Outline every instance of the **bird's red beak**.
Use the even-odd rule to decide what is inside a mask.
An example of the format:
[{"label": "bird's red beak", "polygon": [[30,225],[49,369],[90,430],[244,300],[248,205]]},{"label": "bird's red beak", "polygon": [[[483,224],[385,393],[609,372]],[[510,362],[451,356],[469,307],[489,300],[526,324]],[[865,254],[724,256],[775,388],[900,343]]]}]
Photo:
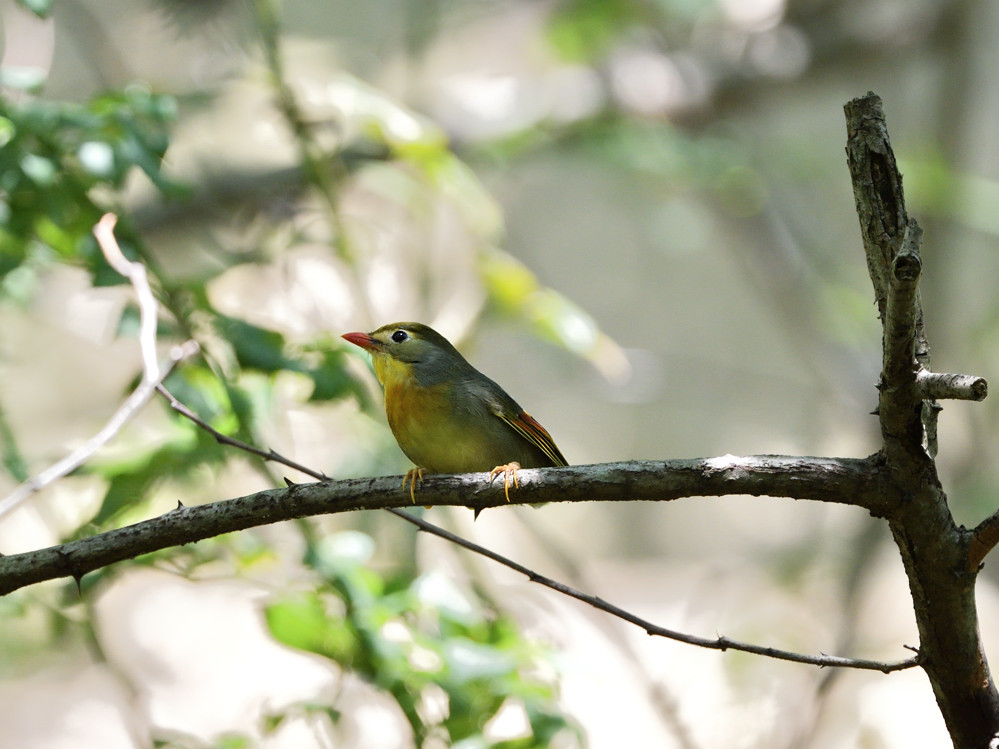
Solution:
[{"label": "bird's red beak", "polygon": [[369,335],[362,332],[352,332],[341,335],[341,337],[351,343],[369,351],[375,350],[378,342]]}]

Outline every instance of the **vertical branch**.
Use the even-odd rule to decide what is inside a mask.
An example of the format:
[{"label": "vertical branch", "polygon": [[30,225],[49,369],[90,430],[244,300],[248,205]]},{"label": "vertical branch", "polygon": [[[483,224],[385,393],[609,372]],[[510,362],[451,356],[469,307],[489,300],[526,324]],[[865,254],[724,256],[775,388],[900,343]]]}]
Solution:
[{"label": "vertical branch", "polygon": [[[883,329],[883,369],[878,386],[885,500],[893,508],[886,515],[909,582],[920,639],[920,664],[925,669],[955,748],[985,747],[999,732],[999,695],[987,664],[979,632],[974,589],[976,574],[968,565],[971,534],[955,524],[936,471],[936,417],[940,407],[930,397],[926,382],[943,383],[929,374],[929,347],[926,341],[918,287],[922,266],[919,256],[921,229],[906,214],[901,179],[889,141],[881,99],[870,93],[845,105],[848,136],[847,154],[866,256]],[[942,396],[950,391],[942,386],[933,388]],[[984,397],[985,384],[982,380],[977,387]]]},{"label": "vertical branch", "polygon": [[139,341],[143,364],[143,381],[151,381],[160,379],[160,368],[156,352],[158,317],[158,305],[150,287],[145,266],[141,263],[127,260],[114,236],[114,229],[117,222],[117,215],[107,212],[93,228],[93,233],[107,261],[114,270],[130,281],[135,291],[140,313]]},{"label": "vertical branch", "polygon": [[882,105],[879,98],[870,93],[865,97],[855,99],[845,105],[847,120],[848,139],[846,148],[850,172],[853,177],[853,189],[869,271],[873,282],[880,318],[884,319],[887,302],[891,264],[901,247],[908,222],[901,179],[889,139]]},{"label": "vertical branch", "polygon": [[909,219],[899,252],[891,258],[885,312],[882,318],[883,332],[883,369],[881,378],[879,412],[887,449],[902,446],[927,445],[928,435],[923,418],[924,409],[914,406],[923,400],[916,389],[916,376],[917,366],[915,361],[917,320],[921,320],[921,308],[918,293],[918,284],[922,267],[918,252],[922,232],[914,219]]},{"label": "vertical branch", "polygon": [[[892,283],[909,285],[913,297],[895,309],[904,312],[906,325],[911,326],[912,349],[906,357],[895,356],[892,360],[896,382],[913,360],[924,370],[930,371],[930,349],[926,340],[921,305],[918,293],[919,253],[922,231],[907,215],[902,180],[888,135],[881,99],[871,94],[845,104],[848,134],[847,153],[858,216],[860,220],[868,268],[874,288],[880,317],[884,322]],[[920,404],[920,444],[930,456],[935,456],[937,448],[937,416],[941,407],[930,398]],[[916,274],[910,285],[905,279],[892,279],[896,271],[905,275]],[[907,256],[902,262],[909,270],[894,266],[900,255]],[[896,337],[892,351],[901,355]],[[886,356],[889,349],[888,332],[886,328]]]}]

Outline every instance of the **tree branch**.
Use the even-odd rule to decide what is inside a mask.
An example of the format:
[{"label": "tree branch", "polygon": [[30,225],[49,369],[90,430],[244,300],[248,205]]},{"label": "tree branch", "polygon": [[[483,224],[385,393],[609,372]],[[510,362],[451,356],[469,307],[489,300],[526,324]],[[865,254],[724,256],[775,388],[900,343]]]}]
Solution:
[{"label": "tree branch", "polygon": [[[799,653],[737,641],[727,637],[704,638],[661,627],[615,605],[540,574],[504,556],[447,531],[398,508],[409,504],[408,492],[402,491],[400,477],[381,477],[295,485],[230,500],[192,507],[181,506],[159,517],[59,546],[0,558],[0,595],[43,580],[70,576],[78,581],[89,571],[144,554],[243,529],[301,517],[366,509],[385,509],[426,531],[526,575],[531,580],[644,629],[648,634],[716,650],[738,650],[777,659],[825,667],[842,667],[890,672],[917,666],[920,657],[891,662]],[[817,477],[826,476],[820,483],[828,483],[829,472],[869,477],[873,467],[868,461],[822,460],[811,464],[801,458],[766,457],[726,458],[695,461],[637,462],[521,471],[521,489],[515,493],[516,503],[574,501],[593,498],[601,487],[618,487],[614,500],[675,499],[699,485],[697,495],[740,493],[740,487],[758,494],[761,484],[786,473],[799,499],[826,492],[815,490]],[[489,483],[489,473],[426,476],[420,488],[420,501],[437,505],[466,505],[472,498],[488,506],[505,505],[503,486]],[[798,464],[800,469],[789,474],[788,463]],[[692,475],[700,476],[698,484],[691,484]]]},{"label": "tree branch", "polygon": [[146,380],[161,380],[156,349],[158,318],[158,305],[150,287],[145,266],[138,262],[130,262],[125,256],[116,240],[113,232],[117,222],[117,215],[106,212],[93,228],[93,233],[109,265],[129,281],[135,291],[140,311],[140,326],[138,338],[143,362],[143,375]]},{"label": "tree branch", "polygon": [[985,558],[999,543],[999,509],[976,526],[969,540],[967,570],[971,572],[978,571],[982,567]]},{"label": "tree branch", "polygon": [[936,373],[920,368],[916,373],[916,385],[919,397],[923,399],[937,400],[952,399],[961,400],[980,401],[986,399],[988,392],[988,385],[985,379],[975,375]]},{"label": "tree branch", "polygon": [[[920,636],[920,658],[955,747],[983,747],[999,733],[999,695],[988,668],[980,636],[974,591],[977,565],[969,569],[969,560],[981,560],[999,533],[999,520],[987,523],[972,537],[955,523],[935,467],[937,404],[926,396],[943,381],[921,372],[930,372],[929,354],[918,291],[920,230],[906,215],[901,179],[890,144],[881,99],[870,93],[845,105],[848,139],[847,154],[868,265],[883,326],[883,364],[878,411],[884,443],[882,451],[885,462],[883,492],[896,500],[887,520],[905,568]],[[978,386],[983,394],[987,391],[984,381]]]},{"label": "tree branch", "polygon": [[900,661],[886,662],[864,659],[845,658],[823,654],[819,655],[810,655],[737,641],[723,636],[708,639],[658,626],[626,610],[609,603],[603,599],[583,592],[538,573],[504,556],[431,524],[409,513],[393,510],[395,514],[425,531],[461,546],[524,575],[531,581],[587,604],[597,609],[642,628],[651,636],[657,636],[708,649],[725,650],[731,649],[783,660],[825,667],[844,667],[857,669],[876,670],[886,673],[911,668],[919,664],[919,656]]},{"label": "tree branch", "polygon": [[156,338],[158,306],[148,283],[145,267],[140,263],[127,261],[114,237],[113,232],[117,217],[109,213],[104,215],[94,228],[93,232],[106,258],[111,266],[129,280],[135,290],[140,310],[140,329],[139,340],[143,363],[143,377],[139,384],[100,430],[78,448],[47,468],[23,482],[0,502],[0,518],[12,511],[33,494],[84,464],[104,445],[114,438],[127,422],[131,420],[153,396],[156,389],[170,373],[176,364],[194,355],[199,347],[193,340],[171,348],[166,364],[161,366],[157,358]]},{"label": "tree branch", "polygon": [[905,209],[901,178],[889,140],[882,106],[879,98],[869,92],[868,95],[848,102],[844,107],[847,119],[847,155],[852,181],[856,207],[861,226],[866,258],[873,284],[880,317],[884,319],[888,296],[889,277],[892,261],[899,250],[908,220]]},{"label": "tree branch", "polygon": [[914,366],[916,321],[919,314],[918,285],[921,269],[919,253],[922,231],[914,219],[910,219],[907,224],[901,250],[891,261],[891,271],[888,281],[888,292],[885,315],[883,319],[884,333],[884,385],[891,387],[911,387],[915,381],[915,370]]},{"label": "tree branch", "polygon": [[[702,460],[640,461],[545,469],[525,469],[519,472],[520,488],[511,494],[511,504],[593,501],[666,501],[689,496],[719,496],[733,494],[772,495],[856,504],[876,514],[885,510],[876,502],[877,462],[873,459],[811,459],[777,456],[728,457]],[[409,492],[402,489],[401,477],[380,477],[294,485],[229,500],[191,507],[182,506],[157,518],[46,549],[0,557],[0,596],[39,581],[69,576],[78,579],[92,570],[143,554],[239,530],[301,517],[358,510],[409,507]],[[489,473],[425,476],[418,493],[421,504],[487,508],[507,505],[503,485],[489,481]]]},{"label": "tree branch", "polygon": [[[603,600],[542,575],[506,557],[397,508],[385,508],[391,513],[422,530],[521,573],[532,581],[588,604],[611,615],[641,627],[649,634],[705,648],[723,650],[732,649],[778,659],[820,666],[876,670],[886,673],[913,667],[919,664],[919,655],[903,661],[889,662],[821,655],[809,655],[741,642],[725,637],[707,639],[658,626]],[[777,475],[799,480],[803,477],[788,476],[782,468],[789,463],[796,465],[808,464],[817,471],[829,471],[833,475],[862,468],[850,460],[786,458],[775,456],[763,456],[756,458],[738,458],[733,455],[698,462],[708,471],[726,480],[739,479],[739,475],[728,475],[746,466],[765,472],[766,476]],[[288,459],[272,450],[264,450],[222,434],[200,418],[161,386],[159,390],[169,401],[172,408],[213,435],[217,441],[249,452],[265,459],[276,461],[324,481],[330,481],[326,476]],[[869,459],[863,469],[876,474],[878,459]],[[811,486],[807,491],[814,491],[816,487],[810,476],[795,489],[800,492],[803,486]],[[851,498],[861,504],[862,493],[858,492]],[[829,496],[830,501],[843,501],[842,496]],[[421,485],[421,500],[428,501],[426,494]],[[866,487],[873,488],[877,482],[871,481]],[[875,504],[867,508],[874,512]],[[525,482],[529,477],[524,473]]]},{"label": "tree branch", "polygon": [[125,424],[132,419],[153,396],[157,387],[179,362],[193,355],[197,350],[197,345],[192,342],[174,347],[169,354],[167,362],[164,366],[158,366],[159,374],[155,380],[143,380],[120,406],[101,429],[72,452],[19,485],[0,502],[0,518],[12,511],[32,495],[60,478],[64,477],[87,461],[104,445],[114,438]]}]

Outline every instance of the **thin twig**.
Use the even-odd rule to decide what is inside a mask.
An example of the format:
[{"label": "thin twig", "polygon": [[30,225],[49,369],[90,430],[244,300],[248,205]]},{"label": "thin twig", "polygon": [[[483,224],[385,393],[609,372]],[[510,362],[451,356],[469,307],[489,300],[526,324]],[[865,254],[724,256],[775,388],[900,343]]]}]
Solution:
[{"label": "thin twig", "polygon": [[169,352],[167,363],[158,367],[160,371],[159,377],[152,381],[143,380],[115,412],[103,427],[79,447],[58,461],[21,484],[0,502],[0,518],[13,510],[35,493],[84,464],[104,445],[114,438],[122,428],[153,396],[157,386],[173,369],[177,363],[192,356],[198,349],[191,341],[184,345],[175,347]]},{"label": "thin twig", "polygon": [[999,543],[999,509],[997,511],[977,525],[972,532],[968,547],[968,555],[967,572],[977,572],[984,563],[985,558]]},{"label": "thin twig", "polygon": [[158,314],[158,304],[150,287],[145,266],[138,262],[130,262],[124,255],[113,233],[118,217],[112,213],[106,213],[93,228],[93,233],[106,259],[113,269],[129,280],[135,291],[140,311],[140,321],[139,340],[143,363],[143,378],[148,381],[160,379],[159,366],[156,349]]},{"label": "thin twig", "polygon": [[232,446],[268,461],[276,462],[292,468],[320,481],[328,481],[329,477],[321,472],[317,472],[280,455],[272,449],[265,450],[222,433],[217,430],[198,416],[169,392],[164,385],[158,383],[156,390],[167,399],[170,408],[191,421],[201,428],[210,433],[219,444]]},{"label": "thin twig", "polygon": [[79,447],[55,463],[20,484],[0,502],[0,518],[12,511],[35,493],[84,464],[104,445],[114,438],[128,421],[132,419],[152,397],[156,389],[179,362],[195,354],[199,348],[193,340],[174,347],[169,351],[166,363],[161,365],[157,358],[156,337],[158,306],[149,285],[144,265],[126,260],[112,232],[118,217],[110,213],[104,215],[94,228],[94,234],[109,264],[130,281],[136,293],[140,310],[140,332],[139,339],[143,363],[143,375],[139,384],[100,430]]},{"label": "thin twig", "polygon": [[864,659],[856,659],[825,655],[810,655],[742,642],[721,636],[712,639],[700,637],[659,626],[600,598],[580,591],[543,575],[500,554],[445,530],[407,512],[390,508],[390,512],[425,531],[494,561],[524,575],[531,581],[585,603],[597,609],[642,628],[651,636],[657,636],[704,648],[722,650],[736,650],[784,660],[825,667],[840,667],[880,671],[886,673],[911,668],[919,665],[919,656],[900,661],[887,662]]}]

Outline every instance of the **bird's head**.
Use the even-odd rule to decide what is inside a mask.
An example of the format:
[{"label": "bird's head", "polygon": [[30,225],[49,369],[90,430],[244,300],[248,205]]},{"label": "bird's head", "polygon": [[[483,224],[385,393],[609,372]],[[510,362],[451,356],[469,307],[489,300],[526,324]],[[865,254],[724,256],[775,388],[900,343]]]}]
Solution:
[{"label": "bird's head", "polygon": [[445,377],[456,368],[467,365],[463,357],[445,338],[428,326],[413,322],[398,322],[385,325],[370,333],[354,332],[341,335],[344,339],[366,350],[371,354],[377,377],[385,386],[388,379],[400,376],[414,377],[419,380],[428,382]]}]

